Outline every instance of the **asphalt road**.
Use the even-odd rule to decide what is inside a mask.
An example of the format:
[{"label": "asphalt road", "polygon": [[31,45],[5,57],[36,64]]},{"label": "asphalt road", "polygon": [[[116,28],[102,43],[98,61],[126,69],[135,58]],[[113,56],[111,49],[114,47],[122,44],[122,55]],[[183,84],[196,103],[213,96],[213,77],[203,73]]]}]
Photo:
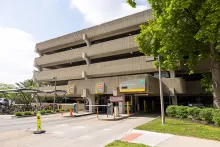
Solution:
[{"label": "asphalt road", "polygon": [[102,147],[116,139],[119,139],[126,135],[129,131],[135,127],[151,120],[156,116],[148,116],[144,115],[140,116],[134,116],[127,119],[116,121],[105,121],[97,120],[96,115],[82,116],[84,117],[67,118],[60,115],[52,115],[50,116],[42,116],[41,120],[42,122],[42,129],[46,130],[46,134],[33,134],[33,131],[35,131],[37,126],[35,117],[23,118],[14,118],[10,119],[8,118],[0,117],[0,146],[3,147],[88,147]]}]

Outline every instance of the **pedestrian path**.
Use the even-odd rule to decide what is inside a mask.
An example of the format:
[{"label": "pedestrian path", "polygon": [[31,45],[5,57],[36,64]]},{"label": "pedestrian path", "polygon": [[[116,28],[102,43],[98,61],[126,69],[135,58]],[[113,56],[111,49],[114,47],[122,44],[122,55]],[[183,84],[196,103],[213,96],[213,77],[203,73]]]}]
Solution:
[{"label": "pedestrian path", "polygon": [[220,142],[218,141],[209,140],[196,138],[192,137],[186,137],[169,134],[146,131],[136,130],[135,129],[131,131],[125,136],[120,140],[125,141],[127,141],[133,143],[139,143],[147,145],[154,147],[195,147],[209,147],[207,146],[214,147],[220,147]]}]

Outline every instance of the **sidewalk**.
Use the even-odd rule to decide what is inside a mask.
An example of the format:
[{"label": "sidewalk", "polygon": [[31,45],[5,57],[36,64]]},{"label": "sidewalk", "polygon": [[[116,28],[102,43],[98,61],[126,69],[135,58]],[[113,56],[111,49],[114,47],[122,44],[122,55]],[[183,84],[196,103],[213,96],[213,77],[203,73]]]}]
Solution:
[{"label": "sidewalk", "polygon": [[192,137],[188,137],[173,135],[171,134],[159,133],[147,131],[136,130],[134,129],[121,139],[123,141],[127,141],[133,143],[140,143],[154,147],[156,146],[157,147],[220,147],[220,142],[218,141],[209,140],[196,138]]}]

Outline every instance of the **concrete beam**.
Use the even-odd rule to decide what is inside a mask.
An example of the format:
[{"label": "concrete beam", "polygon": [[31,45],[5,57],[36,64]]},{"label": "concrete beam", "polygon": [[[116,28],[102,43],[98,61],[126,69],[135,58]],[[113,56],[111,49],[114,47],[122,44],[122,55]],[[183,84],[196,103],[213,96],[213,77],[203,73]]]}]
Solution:
[{"label": "concrete beam", "polygon": [[88,77],[85,71],[82,71],[82,78],[87,79],[88,79]]},{"label": "concrete beam", "polygon": [[83,39],[86,43],[88,47],[89,45],[90,47],[91,43],[87,35],[85,34],[83,34]]},{"label": "concrete beam", "polygon": [[86,53],[84,52],[82,52],[82,57],[86,62],[86,63],[88,66],[91,62]]}]

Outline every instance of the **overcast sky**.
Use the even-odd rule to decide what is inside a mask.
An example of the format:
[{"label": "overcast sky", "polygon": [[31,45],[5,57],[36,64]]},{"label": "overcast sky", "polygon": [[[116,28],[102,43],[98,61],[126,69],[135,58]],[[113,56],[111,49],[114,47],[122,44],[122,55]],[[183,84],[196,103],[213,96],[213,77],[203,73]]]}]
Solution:
[{"label": "overcast sky", "polygon": [[126,0],[0,0],[0,83],[6,83],[13,84],[33,77],[34,66],[33,68],[34,58],[38,56],[34,51],[35,45],[36,43],[76,31],[118,18],[141,11],[148,9],[149,7],[145,0],[137,0],[138,6],[136,9],[132,9],[126,2]]}]

